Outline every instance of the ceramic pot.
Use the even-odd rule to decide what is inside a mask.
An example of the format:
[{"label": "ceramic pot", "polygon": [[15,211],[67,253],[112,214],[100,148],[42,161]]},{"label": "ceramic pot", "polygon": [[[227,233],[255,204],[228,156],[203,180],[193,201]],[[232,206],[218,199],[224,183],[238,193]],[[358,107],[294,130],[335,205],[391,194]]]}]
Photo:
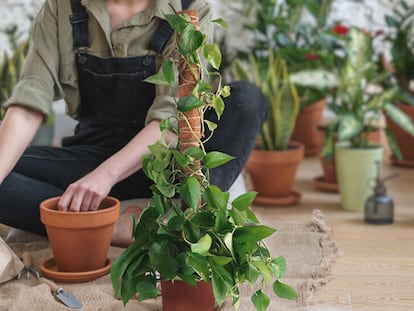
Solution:
[{"label": "ceramic pot", "polygon": [[[283,205],[291,205],[297,202],[297,200],[292,200],[286,201],[282,199],[292,197],[292,189],[299,164],[304,155],[304,148],[303,144],[296,142],[290,142],[288,150],[278,151],[271,151],[254,149],[248,159],[246,164],[246,168],[249,173],[255,190],[259,193],[254,202],[260,205],[272,205],[276,206]],[[266,200],[270,204],[260,204],[259,202],[264,203]],[[297,198],[297,194],[293,196]]]},{"label": "ceramic pot", "polygon": [[195,311],[193,310],[201,311],[215,311],[215,300],[212,289],[211,283],[201,282],[197,282],[195,287],[183,281],[178,280],[174,281],[161,281],[162,303],[162,311]]},{"label": "ceramic pot", "polygon": [[316,155],[320,152],[322,144],[322,140],[320,139],[320,135],[318,135],[318,127],[320,124],[324,108],[325,108],[327,100],[326,99],[322,99],[306,107],[298,114],[293,133],[292,134],[292,140],[299,142],[303,144],[305,148],[304,156],[312,156]]},{"label": "ceramic pot", "polygon": [[[391,156],[391,160],[392,164],[396,166],[409,167],[414,167],[414,136],[412,136],[406,132],[400,127],[386,114],[385,115],[387,125],[391,130],[395,136],[401,152],[403,159],[401,160],[396,159],[394,156]],[[407,115],[414,121],[414,107],[402,104],[397,104],[397,107],[401,110]]]},{"label": "ceramic pot", "polygon": [[119,217],[120,209],[120,202],[116,198],[110,197],[105,197],[98,210],[94,211],[80,212],[66,212],[57,210],[57,203],[61,197],[54,197],[41,202],[40,207],[40,215],[42,223],[45,225],[48,237],[53,253],[55,262],[58,270],[62,272],[81,272],[97,270],[105,266],[107,258],[107,254],[110,244],[115,223]]},{"label": "ceramic pot", "polygon": [[381,146],[377,146],[370,148],[352,148],[344,143],[336,143],[335,157],[338,180],[338,183],[342,208],[348,211],[360,212],[364,210],[364,206],[367,199],[373,192],[373,183],[378,175],[378,162],[379,160],[381,167],[383,162],[384,148]]},{"label": "ceramic pot", "polygon": [[[337,172],[334,153],[330,160],[326,157],[320,157],[320,161],[323,173],[323,175],[318,177],[314,179],[314,183],[315,187],[322,191],[329,192],[338,193],[338,183]],[[381,144],[381,130],[370,132],[369,137],[369,141],[375,144]],[[318,135],[320,136],[320,140],[323,141],[325,137],[326,126],[318,126]],[[335,137],[335,142],[337,142],[337,137]]]}]

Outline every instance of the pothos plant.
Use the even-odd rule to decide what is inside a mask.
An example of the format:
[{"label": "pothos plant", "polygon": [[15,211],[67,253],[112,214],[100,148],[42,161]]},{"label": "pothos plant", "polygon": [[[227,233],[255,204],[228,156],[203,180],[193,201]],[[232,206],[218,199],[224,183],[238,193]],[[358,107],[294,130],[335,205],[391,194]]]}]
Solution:
[{"label": "pothos plant", "polygon": [[[271,282],[274,293],[283,298],[295,299],[296,291],[280,280],[286,269],[283,257],[273,257],[263,240],[273,234],[277,230],[260,224],[250,207],[257,193],[246,192],[230,202],[228,193],[209,183],[208,170],[232,161],[232,156],[216,151],[206,152],[204,142],[212,136],[204,134],[207,128],[212,134],[217,125],[203,118],[206,109],[214,109],[219,119],[224,109],[223,97],[230,96],[230,87],[222,85],[219,70],[222,55],[217,45],[208,43],[206,35],[197,28],[187,12],[175,12],[164,16],[174,30],[177,49],[177,59],[165,61],[159,73],[147,79],[148,82],[170,86],[173,90],[177,82],[174,68],[178,67],[180,84],[190,85],[190,91],[179,91],[177,105],[178,115],[178,131],[173,128],[171,120],[161,122],[162,135],[158,142],[148,147],[151,152],[142,159],[144,173],[154,182],[151,188],[153,195],[147,207],[133,226],[133,243],[112,263],[111,276],[116,296],[121,297],[125,305],[137,293],[140,301],[160,295],[156,283],[161,280],[182,280],[192,285],[199,281],[211,282],[216,302],[220,307],[226,298],[230,297],[234,306],[238,307],[240,295],[239,287],[244,281],[252,284],[259,281],[262,286]],[[271,299],[259,288],[251,297],[256,310],[265,310]],[[205,78],[212,75],[220,78],[215,92]],[[171,132],[178,136],[178,146],[165,138]],[[224,20],[218,19],[214,23],[225,26]],[[211,67],[203,66],[204,59]]]}]

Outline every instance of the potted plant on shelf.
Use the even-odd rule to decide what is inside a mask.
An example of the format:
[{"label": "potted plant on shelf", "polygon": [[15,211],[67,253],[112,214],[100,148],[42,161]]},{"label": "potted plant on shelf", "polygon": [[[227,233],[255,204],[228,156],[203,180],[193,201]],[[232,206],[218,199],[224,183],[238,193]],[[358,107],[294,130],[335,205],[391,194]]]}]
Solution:
[{"label": "potted plant on shelf", "polygon": [[298,166],[304,155],[304,148],[303,144],[291,141],[291,137],[299,110],[300,101],[295,86],[290,80],[286,62],[275,54],[273,50],[269,49],[267,56],[263,58],[257,58],[253,55],[249,55],[249,64],[237,59],[233,64],[233,75],[238,79],[251,81],[259,87],[267,98],[269,106],[268,116],[258,140],[258,144],[251,154],[246,164],[246,169],[250,174],[254,188],[259,193],[255,200],[257,205],[282,206],[296,205],[300,198],[300,193],[292,190]]},{"label": "potted plant on shelf", "polygon": [[[384,37],[386,43],[390,45],[390,49],[391,59],[389,64],[385,63],[385,67],[392,72],[393,81],[390,84],[395,84],[399,87],[402,94],[397,100],[397,107],[414,121],[414,90],[413,85],[414,77],[414,73],[412,69],[414,65],[414,44],[412,40],[414,21],[414,6],[409,6],[406,1],[402,0],[397,1],[393,1],[392,14],[385,15],[385,19],[389,30]],[[391,160],[394,165],[408,167],[414,167],[414,148],[412,148],[414,141],[414,136],[402,126],[403,124],[394,121],[390,114],[385,113],[387,125],[392,131],[401,152],[393,152],[391,156]]]},{"label": "potted plant on shelf", "polygon": [[[342,205],[344,209],[352,211],[362,211],[365,201],[372,191],[367,184],[369,179],[376,177],[377,162],[383,163],[383,146],[370,142],[370,133],[381,130],[383,112],[387,112],[395,121],[403,124],[405,128],[410,128],[414,134],[414,126],[403,113],[392,103],[399,94],[398,87],[385,87],[381,84],[388,77],[390,73],[380,71],[376,61],[373,49],[373,42],[374,38],[363,30],[353,26],[348,32],[346,48],[346,60],[337,80],[337,87],[334,97],[332,108],[336,115],[335,119],[329,123],[325,137],[322,155],[330,157],[335,156],[336,168]],[[398,151],[396,144],[391,140],[390,146],[393,150]]]},{"label": "potted plant on shelf", "polygon": [[[214,109],[220,118],[224,108],[222,97],[229,96],[229,88],[220,84],[215,92],[204,78],[208,75],[220,76],[218,70],[222,56],[216,44],[208,44],[205,35],[196,28],[198,11],[188,10],[164,15],[175,32],[178,50],[179,94],[177,103],[178,115],[178,133],[167,118],[161,125],[162,134],[159,141],[150,147],[150,154],[143,158],[143,171],[154,183],[151,187],[153,194],[148,206],[141,214],[132,233],[134,241],[112,264],[111,275],[116,296],[120,296],[125,304],[137,293],[139,301],[159,296],[159,290],[156,283],[161,280],[163,310],[214,310],[215,303],[220,306],[227,297],[231,298],[234,306],[238,305],[240,284],[246,282],[272,283],[274,292],[281,297],[295,299],[295,291],[280,280],[285,270],[285,262],[282,257],[273,258],[262,240],[276,230],[259,224],[250,207],[256,193],[248,192],[229,202],[229,192],[223,192],[208,181],[208,170],[232,160],[231,156],[218,152],[206,152],[204,148],[204,128],[214,131],[216,125],[204,119],[205,109]],[[160,72],[146,81],[173,87],[176,83],[173,61],[169,60],[163,64]],[[266,310],[270,300],[260,289],[252,294],[252,303],[257,310]],[[170,131],[178,135],[178,147],[169,141]],[[208,71],[201,60],[203,55],[213,69]],[[169,301],[178,298],[186,298],[180,306]],[[194,292],[205,288],[205,293]],[[220,19],[215,21],[224,26]]]},{"label": "potted plant on shelf", "polygon": [[[11,26],[3,31],[7,35],[11,52],[4,51],[3,57],[0,61],[0,106],[5,103],[7,99],[11,96],[13,89],[19,78],[23,63],[29,47],[29,39],[21,40],[20,41],[17,26]],[[32,145],[48,145],[52,144],[54,129],[54,116],[53,112],[39,129],[32,141]],[[3,107],[0,107],[0,120],[4,118],[5,111]]]},{"label": "potted plant on shelf", "polygon": [[255,22],[247,26],[251,30],[254,37],[251,52],[257,57],[261,57],[266,54],[268,48],[272,48],[278,57],[285,59],[289,72],[298,92],[300,100],[300,107],[299,112],[292,136],[293,140],[303,143],[305,147],[305,156],[318,155],[322,143],[319,138],[317,128],[321,121],[323,112],[326,107],[327,95],[331,89],[324,84],[324,75],[328,74],[338,66],[341,61],[341,55],[335,51],[342,49],[341,36],[336,32],[336,28],[328,23],[331,10],[332,0],[290,1],[267,1],[245,0],[251,5],[247,7],[248,14],[252,9],[255,17]]}]

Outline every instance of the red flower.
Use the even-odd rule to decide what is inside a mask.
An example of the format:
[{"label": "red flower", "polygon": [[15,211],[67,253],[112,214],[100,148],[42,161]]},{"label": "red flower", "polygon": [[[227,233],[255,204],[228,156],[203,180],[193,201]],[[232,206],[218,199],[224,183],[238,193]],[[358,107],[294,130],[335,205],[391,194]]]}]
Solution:
[{"label": "red flower", "polygon": [[347,34],[349,30],[349,28],[344,26],[345,25],[340,24],[336,24],[334,28],[331,30],[335,33],[339,35],[342,35],[343,36]]},{"label": "red flower", "polygon": [[307,53],[303,55],[304,59],[309,60],[317,60],[321,58],[322,57],[318,54],[314,53]]}]

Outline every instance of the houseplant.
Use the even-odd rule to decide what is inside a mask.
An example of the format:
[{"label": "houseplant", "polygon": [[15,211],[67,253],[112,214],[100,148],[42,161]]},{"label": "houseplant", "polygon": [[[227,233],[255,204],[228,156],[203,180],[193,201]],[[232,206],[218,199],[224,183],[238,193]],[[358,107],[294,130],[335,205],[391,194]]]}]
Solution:
[{"label": "houseplant", "polygon": [[[4,30],[5,34],[7,35],[11,52],[9,53],[5,51],[0,62],[0,119],[3,119],[5,111],[1,105],[11,96],[13,89],[19,78],[20,72],[29,47],[29,40],[27,39],[21,40],[18,31],[18,27],[15,25]],[[53,112],[39,129],[32,141],[32,145],[49,145],[52,143],[54,131],[54,116]]]},{"label": "houseplant", "polygon": [[[220,117],[224,109],[222,97],[230,95],[228,87],[219,85],[214,92],[204,78],[206,74],[218,76],[221,54],[216,44],[207,44],[205,35],[194,26],[198,11],[176,12],[165,16],[175,32],[178,49],[179,97],[177,108],[179,112],[178,134],[168,119],[161,123],[162,135],[157,143],[149,147],[151,153],[143,158],[143,170],[154,183],[152,187],[153,195],[148,207],[143,211],[134,227],[133,234],[134,242],[115,260],[111,269],[111,276],[116,296],[120,296],[125,304],[137,291],[139,300],[156,297],[159,293],[156,283],[161,278],[162,292],[173,283],[175,288],[184,282],[194,286],[188,288],[206,287],[212,289],[216,303],[220,306],[228,296],[236,307],[239,299],[239,285],[244,282],[254,283],[261,277],[262,282],[273,282],[274,292],[282,297],[295,299],[295,291],[280,280],[286,267],[283,258],[273,258],[262,240],[272,234],[275,230],[259,224],[250,207],[256,193],[252,192],[243,194],[230,203],[228,193],[209,183],[208,170],[228,162],[232,157],[219,152],[205,152],[202,138],[205,125],[212,132],[217,125],[203,119],[205,109],[213,108]],[[174,87],[176,82],[172,60],[162,64],[162,70],[147,81]],[[251,297],[256,310],[265,310],[269,303],[269,298],[259,289]],[[191,310],[214,309],[214,304],[209,306],[200,305],[199,297],[188,292],[186,300],[197,299]],[[200,50],[214,70],[208,73],[201,60]],[[177,148],[167,138],[171,131],[179,136]],[[168,310],[165,301],[169,294],[163,295],[163,309]],[[173,310],[187,310],[182,307]]]},{"label": "houseplant", "polygon": [[[300,107],[297,122],[292,135],[293,140],[301,142],[305,145],[305,155],[310,156],[318,154],[321,146],[317,133],[317,127],[320,123],[326,104],[326,97],[330,90],[321,79],[313,79],[312,76],[319,75],[323,71],[329,72],[335,70],[341,61],[341,54],[336,51],[342,49],[341,37],[328,19],[331,11],[332,0],[291,1],[270,1],[244,0],[250,5],[245,9],[254,11],[255,21],[247,27],[252,31],[253,41],[251,52],[257,57],[264,57],[267,53],[267,49],[272,48],[278,56],[283,58],[286,62],[300,98]],[[301,75],[299,79],[294,79],[295,74]],[[303,84],[304,79],[307,83]]]},{"label": "houseplant", "polygon": [[251,81],[261,89],[267,98],[269,106],[268,117],[259,136],[257,148],[252,153],[247,161],[246,168],[250,173],[255,190],[259,192],[255,202],[260,205],[283,206],[296,204],[300,198],[300,193],[291,190],[298,166],[303,157],[304,149],[303,144],[290,141],[299,109],[299,98],[295,86],[290,80],[286,64],[282,58],[276,56],[273,50],[269,49],[266,58],[260,58],[250,55],[248,64],[238,59],[233,64],[233,75],[238,79]]},{"label": "houseplant", "polygon": [[[412,39],[414,23],[414,6],[409,6],[407,2],[403,0],[393,1],[392,14],[385,15],[385,19],[389,31],[384,32],[384,38],[386,43],[390,45],[390,49],[391,59],[389,64],[386,60],[385,67],[392,72],[393,81],[388,81],[392,84],[396,83],[402,93],[397,100],[397,107],[414,121],[414,90],[412,86],[412,82],[414,78],[414,73],[412,69],[414,65],[414,45]],[[414,136],[400,125],[387,113],[386,118],[387,125],[395,136],[400,152],[393,152],[391,160],[394,165],[412,167],[414,167],[414,152],[412,146],[414,143]]]},{"label": "houseplant", "polygon": [[[381,83],[390,76],[388,72],[381,72],[375,58],[372,41],[376,38],[355,26],[348,31],[346,49],[346,60],[339,74],[337,81],[337,87],[331,107],[335,114],[335,118],[328,126],[321,155],[331,157],[335,154],[336,168],[343,209],[358,211],[362,210],[365,201],[372,190],[367,186],[367,179],[375,177],[376,171],[376,161],[383,162],[383,147],[372,143],[370,139],[370,133],[381,130],[381,118],[385,111],[397,122],[403,124],[405,128],[409,128],[414,134],[414,127],[403,113],[393,103],[394,99],[399,95],[398,88],[392,86],[386,87]],[[391,142],[391,148],[398,151],[397,146]],[[335,136],[340,141],[336,144]]]}]

